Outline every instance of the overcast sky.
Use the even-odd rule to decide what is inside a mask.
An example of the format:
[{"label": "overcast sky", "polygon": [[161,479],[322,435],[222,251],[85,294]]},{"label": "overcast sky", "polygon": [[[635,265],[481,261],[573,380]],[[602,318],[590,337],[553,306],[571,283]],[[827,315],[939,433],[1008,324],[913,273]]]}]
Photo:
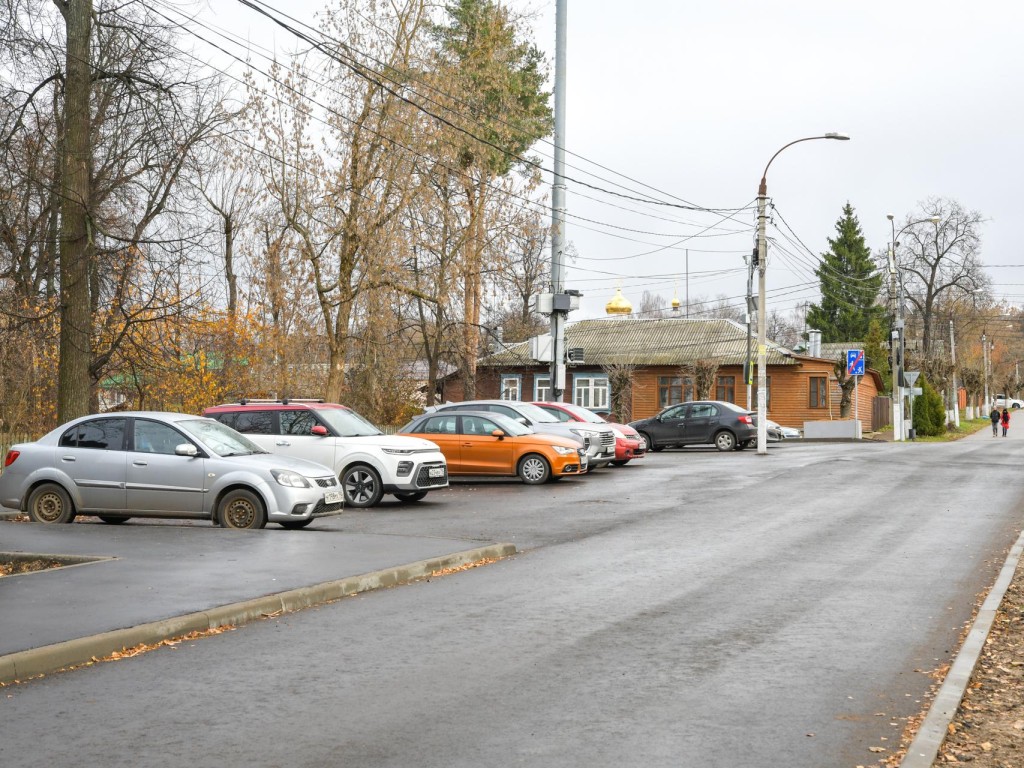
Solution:
[{"label": "overcast sky", "polygon": [[[1024,257],[1020,246],[1021,194],[1013,194],[1012,180],[1024,181],[1021,142],[1024,4],[864,0],[844,4],[807,0],[761,3],[720,0],[685,3],[674,0],[569,0],[567,83],[568,237],[580,255],[568,272],[567,286],[584,292],[583,308],[570,319],[599,316],[618,285],[636,307],[644,290],[685,301],[688,254],[689,295],[727,296],[741,305],[747,274],[742,257],[752,249],[756,214],[752,207],[723,220],[723,216],[639,203],[607,193],[648,193],[664,201],[714,208],[741,208],[754,202],[762,170],[775,151],[794,139],[841,130],[852,140],[806,142],[787,149],[773,162],[766,181],[777,212],[768,233],[781,247],[769,246],[768,308],[785,311],[818,298],[813,271],[846,201],[853,204],[870,248],[883,251],[891,237],[888,212],[901,221],[929,196],[952,198],[985,216],[982,253],[996,296],[1018,304],[1024,297]],[[554,58],[554,0],[512,0],[511,7],[535,13],[536,43]],[[234,0],[210,0],[209,13],[238,31],[258,21]],[[315,1],[269,2],[313,24]],[[550,145],[536,147],[550,169]]]}]

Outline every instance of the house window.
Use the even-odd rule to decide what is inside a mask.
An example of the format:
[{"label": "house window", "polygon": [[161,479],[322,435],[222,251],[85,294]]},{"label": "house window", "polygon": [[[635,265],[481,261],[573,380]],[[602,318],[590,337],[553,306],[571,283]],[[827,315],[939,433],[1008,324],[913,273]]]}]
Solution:
[{"label": "house window", "polygon": [[500,380],[500,399],[504,400],[517,401],[521,400],[521,376],[517,374],[502,374]]},{"label": "house window", "polygon": [[577,375],[574,379],[574,395],[573,402],[577,405],[582,407],[596,410],[607,409],[609,405],[609,384],[607,376],[587,375],[583,376]]},{"label": "house window", "polygon": [[[756,407],[757,401],[758,384],[757,377],[755,377],[752,384],[751,395],[751,402],[747,407],[752,409]],[[771,408],[771,394],[772,390],[771,385],[771,376],[766,376],[766,408]]]},{"label": "house window", "polygon": [[550,402],[551,397],[550,374],[542,375],[537,373],[534,377],[534,400],[538,402]]},{"label": "house window", "polygon": [[827,387],[828,381],[827,377],[811,377],[809,381],[809,406],[813,408],[822,408],[827,407]]},{"label": "house window", "polygon": [[717,376],[716,399],[720,401],[731,402],[735,402],[735,376]]},{"label": "house window", "polygon": [[694,400],[694,392],[693,381],[691,377],[680,377],[662,376],[658,378],[659,410],[671,405],[686,402]]}]

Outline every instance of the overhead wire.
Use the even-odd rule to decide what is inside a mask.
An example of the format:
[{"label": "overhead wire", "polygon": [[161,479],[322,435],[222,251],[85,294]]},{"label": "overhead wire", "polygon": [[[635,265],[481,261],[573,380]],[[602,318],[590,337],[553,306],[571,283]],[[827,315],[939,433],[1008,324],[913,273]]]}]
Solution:
[{"label": "overhead wire", "polygon": [[[249,62],[242,59],[235,54],[179,22],[169,18],[165,15],[156,11],[156,13],[167,21],[233,59],[241,63],[273,82],[295,93],[301,98],[307,99],[312,103],[321,109],[346,121],[352,121],[347,116],[310,97],[305,94],[301,94],[286,83],[282,82],[265,71]],[[533,209],[543,209],[546,213],[552,210],[550,205],[534,199],[526,197],[520,194],[511,193],[507,190],[501,190],[501,192],[522,201]],[[623,227],[605,222],[600,222],[577,215],[566,211],[566,215],[574,220],[574,226],[576,226],[575,220],[584,221],[602,226],[629,231],[637,231],[627,227]],[[433,160],[433,158],[428,158],[416,150],[401,143],[396,141],[390,137],[380,136],[391,144],[408,152],[420,158]],[[706,227],[700,232],[683,238],[680,243],[693,238],[701,237],[720,236],[705,234],[709,230],[717,226],[713,224]],[[212,33],[226,36],[209,25],[186,16],[189,21]],[[579,226],[584,229],[589,229],[601,234],[627,240],[631,239],[619,236],[601,229],[593,229],[580,224]],[[215,70],[228,77],[244,84],[238,77],[228,72],[224,71],[211,66]],[[156,4],[159,4],[171,11],[178,13],[184,16],[178,9],[156,0]],[[447,165],[442,164],[454,173],[461,174],[461,170]],[[324,122],[319,118],[311,113],[310,117],[318,122]],[[314,81],[314,84],[324,87],[325,83]],[[728,220],[732,216],[724,216],[721,221]],[[252,53],[252,47],[247,45],[246,50]],[[658,233],[650,233],[659,236],[672,236]],[[272,58],[263,54],[259,54],[269,59]],[[676,247],[678,243],[666,247]],[[656,245],[650,242],[649,245]],[[323,123],[329,127],[328,123]],[[652,251],[646,253],[656,252],[658,251]],[[378,134],[371,130],[372,133]],[[280,102],[280,99],[275,99]]]}]

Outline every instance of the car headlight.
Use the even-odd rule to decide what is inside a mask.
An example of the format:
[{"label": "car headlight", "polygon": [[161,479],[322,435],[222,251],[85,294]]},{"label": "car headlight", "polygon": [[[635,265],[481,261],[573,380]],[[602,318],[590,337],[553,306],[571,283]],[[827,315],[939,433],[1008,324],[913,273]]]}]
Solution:
[{"label": "car headlight", "polygon": [[300,474],[290,470],[272,469],[271,473],[277,482],[283,486],[298,488],[306,488],[311,487],[309,482],[305,477]]},{"label": "car headlight", "polygon": [[570,428],[571,432],[579,436],[593,439],[598,433],[592,430],[577,428]]},{"label": "car headlight", "polygon": [[417,452],[417,449],[401,448],[391,448],[383,447],[381,449],[383,453],[391,455],[407,456]]},{"label": "car headlight", "polygon": [[577,449],[568,447],[554,445],[553,448],[556,453],[561,456],[566,456],[574,454],[577,452]]}]

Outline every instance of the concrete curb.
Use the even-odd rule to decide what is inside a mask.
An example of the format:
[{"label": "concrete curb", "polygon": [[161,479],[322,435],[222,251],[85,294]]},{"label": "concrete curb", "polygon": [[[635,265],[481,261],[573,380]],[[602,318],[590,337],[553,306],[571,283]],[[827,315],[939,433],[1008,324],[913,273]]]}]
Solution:
[{"label": "concrete curb", "polygon": [[899,768],[931,768],[936,759],[978,661],[994,621],[996,613],[1009,586],[1024,552],[1024,533],[1023,531],[1010,551],[998,577],[977,615],[971,629],[949,671],[924,720],[901,763]]},{"label": "concrete curb", "polygon": [[150,645],[195,631],[203,631],[225,626],[237,626],[274,615],[296,611],[363,592],[406,583],[449,568],[455,568],[483,560],[507,558],[517,553],[514,544],[495,544],[359,575],[299,588],[189,614],[0,656],[0,685],[48,674],[142,644]]}]

